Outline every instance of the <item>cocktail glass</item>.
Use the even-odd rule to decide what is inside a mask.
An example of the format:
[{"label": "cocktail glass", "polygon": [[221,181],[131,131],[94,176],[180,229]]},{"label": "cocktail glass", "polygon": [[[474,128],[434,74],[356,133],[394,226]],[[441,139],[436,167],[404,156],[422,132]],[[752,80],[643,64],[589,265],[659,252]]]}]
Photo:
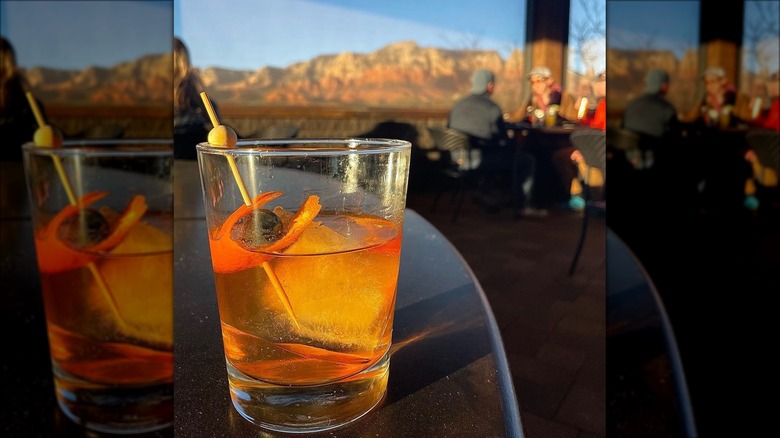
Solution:
[{"label": "cocktail glass", "polygon": [[556,125],[557,121],[557,117],[559,110],[559,105],[554,104],[549,106],[546,112],[545,117],[545,126],[552,127]]},{"label": "cocktail glass", "polygon": [[271,430],[290,432],[307,432],[325,430],[345,425],[365,415],[380,403],[386,393],[411,146],[407,141],[381,139],[298,139],[294,140],[243,140],[234,148],[198,144],[197,149],[231,399],[236,410],[251,422]]},{"label": "cocktail glass", "polygon": [[59,406],[69,418],[91,430],[114,433],[137,433],[161,429],[172,425],[173,407],[172,179],[173,149],[170,140],[115,140],[107,141],[69,141],[59,148],[39,147],[31,143],[24,145],[24,163],[34,229],[34,238],[44,304],[56,396]]}]

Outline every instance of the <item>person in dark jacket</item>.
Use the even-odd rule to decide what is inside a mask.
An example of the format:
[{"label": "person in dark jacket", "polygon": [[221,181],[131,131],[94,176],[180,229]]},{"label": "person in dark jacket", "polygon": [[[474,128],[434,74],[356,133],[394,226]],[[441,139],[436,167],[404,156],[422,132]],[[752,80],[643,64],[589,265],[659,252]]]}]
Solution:
[{"label": "person in dark jacket", "polygon": [[498,211],[500,201],[495,200],[495,192],[500,181],[510,181],[513,189],[516,217],[545,217],[548,211],[534,208],[529,205],[530,190],[532,186],[535,163],[534,157],[525,151],[517,151],[514,142],[509,139],[501,108],[491,98],[495,85],[495,77],[492,71],[481,69],[474,72],[471,79],[472,84],[471,93],[458,101],[452,106],[448,118],[448,127],[466,133],[470,139],[471,146],[480,150],[481,160],[478,170],[482,175],[480,187],[481,196],[476,199],[492,212]]}]

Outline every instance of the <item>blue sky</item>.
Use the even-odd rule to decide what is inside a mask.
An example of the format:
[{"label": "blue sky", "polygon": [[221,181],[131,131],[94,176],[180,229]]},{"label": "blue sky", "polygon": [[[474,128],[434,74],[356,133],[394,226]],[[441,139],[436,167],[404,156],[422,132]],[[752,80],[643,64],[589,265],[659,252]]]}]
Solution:
[{"label": "blue sky", "polygon": [[[571,0],[570,21],[569,30],[571,36],[574,32],[573,26],[579,26],[586,21],[586,16],[585,5],[587,5],[590,13],[594,15],[601,14],[600,21],[603,27],[605,25],[606,17],[606,0],[585,0],[584,5],[582,0]],[[594,33],[589,41],[594,44],[599,46],[599,50],[594,50],[593,58],[588,60],[596,74],[606,69],[606,42],[604,36],[596,36]],[[579,48],[576,41],[570,36],[569,69],[582,73],[586,73],[587,67],[581,58]]]},{"label": "blue sky", "polygon": [[607,20],[608,24],[607,41],[607,46],[614,48],[635,49],[658,48],[672,50],[679,59],[687,49],[698,47],[699,31],[699,1],[607,1]]},{"label": "blue sky", "polygon": [[[780,1],[768,2],[747,1],[745,9],[744,28],[748,29],[756,23],[760,23],[767,24],[767,22],[774,23],[776,30],[780,21],[780,17],[778,17],[778,10],[780,10]],[[763,32],[756,45],[764,59],[765,67],[769,68],[769,72],[777,71],[780,66],[780,34],[772,34],[768,32]],[[758,66],[756,60],[752,51],[753,47],[751,42],[746,41],[745,46],[746,51],[743,58],[743,63],[749,70],[754,71],[758,70]],[[757,7],[759,3],[763,3],[761,8]],[[761,14],[766,14],[766,17],[762,17]]]},{"label": "blue sky", "polygon": [[172,4],[170,0],[158,1],[12,1],[3,0],[0,4],[0,33],[10,41],[16,51],[17,63],[23,67],[43,66],[64,69],[82,69],[89,66],[109,67],[121,62],[136,59],[143,55],[170,52],[172,48]]},{"label": "blue sky", "polygon": [[344,52],[369,53],[396,41],[413,40],[421,45],[457,49],[469,48],[494,49],[504,55],[524,41],[525,5],[515,0],[236,0],[228,7],[212,0],[175,0],[174,34],[181,37],[190,50],[193,64],[199,67],[217,66],[234,69],[257,69],[264,66],[284,67],[293,63],[308,60],[318,55]]}]

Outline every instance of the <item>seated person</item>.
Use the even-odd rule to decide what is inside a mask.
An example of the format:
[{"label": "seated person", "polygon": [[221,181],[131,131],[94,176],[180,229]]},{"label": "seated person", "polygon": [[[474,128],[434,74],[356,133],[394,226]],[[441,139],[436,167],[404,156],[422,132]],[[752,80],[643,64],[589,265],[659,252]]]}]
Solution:
[{"label": "seated person", "polygon": [[535,125],[544,125],[545,118],[551,108],[556,109],[556,117],[555,124],[560,126],[565,120],[576,120],[576,112],[574,100],[568,93],[564,93],[561,88],[554,80],[550,68],[542,66],[538,66],[531,69],[527,77],[531,86],[531,95],[526,103],[508,116],[508,121],[525,122]]},{"label": "seated person", "polygon": [[[204,89],[202,81],[196,70],[191,67],[189,52],[184,43],[178,38],[174,37],[174,88],[173,92],[174,104],[174,158],[179,159],[196,160],[197,154],[195,146],[199,143],[207,141],[208,134],[212,127],[200,94]],[[213,107],[219,118],[219,109],[214,101],[210,99]]]},{"label": "seated person", "polygon": [[[576,164],[578,171],[578,177],[573,178],[571,183],[570,194],[569,207],[574,210],[579,211],[584,209],[585,205],[585,201],[582,195],[583,188],[581,180],[591,187],[602,187],[604,184],[604,177],[600,170],[587,166],[583,156],[579,151],[575,150],[570,155],[570,159]],[[589,117],[583,118],[580,122],[586,126],[595,129],[606,131],[606,72],[604,71],[598,77],[593,85],[594,93],[598,100],[595,112]]]},{"label": "seated person", "polygon": [[768,93],[768,87],[767,83],[759,80],[753,83],[750,91],[738,93],[734,110],[734,115],[744,122],[748,124],[765,114],[769,111],[771,104],[771,98]]},{"label": "seated person", "polygon": [[720,67],[708,67],[702,76],[705,86],[705,95],[698,106],[685,116],[684,120],[710,127],[719,126],[733,126],[736,121],[736,117],[731,117],[736,103],[736,92],[734,86],[728,81],[724,69]]},{"label": "seated person", "polygon": [[769,110],[761,112],[758,117],[751,121],[751,126],[768,129],[772,129],[776,131],[780,131],[780,71],[775,71],[769,78],[767,85],[768,94],[771,100],[771,104]]},{"label": "seated person", "polygon": [[581,124],[598,130],[606,131],[606,71],[602,71],[597,77],[592,85],[593,91],[593,97],[596,102],[595,107],[595,111],[591,112],[589,111],[586,116],[579,120]]},{"label": "seated person", "polygon": [[481,174],[480,185],[481,200],[491,213],[500,210],[499,204],[488,199],[496,191],[497,185],[502,179],[511,181],[515,198],[513,202],[519,217],[546,217],[546,211],[533,208],[529,206],[530,188],[532,184],[535,161],[534,157],[525,151],[516,152],[516,147],[508,138],[502,110],[491,98],[495,85],[495,76],[490,70],[476,70],[471,78],[472,86],[470,94],[455,102],[449,113],[447,126],[465,133],[469,136],[472,147],[479,148],[482,154],[479,170]]},{"label": "seated person", "polygon": [[679,134],[679,122],[676,109],[666,98],[669,86],[669,74],[663,70],[655,69],[648,72],[645,79],[645,93],[628,103],[625,109],[621,123],[623,128],[647,137],[660,140],[676,138]]},{"label": "seated person", "polygon": [[576,94],[575,95],[573,112],[574,114],[574,118],[580,125],[587,126],[595,111],[598,100],[598,97],[595,93],[592,78],[583,77],[580,79],[580,83]]},{"label": "seated person", "polygon": [[621,123],[621,128],[639,135],[639,146],[645,162],[645,169],[653,172],[659,184],[665,184],[667,188],[675,186],[683,174],[690,169],[692,157],[683,149],[677,147],[681,136],[681,128],[676,109],[666,98],[669,89],[670,77],[666,71],[659,69],[653,69],[648,72],[645,78],[645,90],[644,94],[630,101],[624,111]]},{"label": "seated person", "polygon": [[[760,164],[754,151],[748,150],[745,155],[745,159],[750,165],[753,174],[747,179],[745,186],[745,195],[744,206],[749,209],[754,210],[758,209],[759,203],[756,193],[757,189],[755,183],[757,182],[763,186],[768,187],[774,187],[778,185],[778,176],[771,167],[765,167]],[[768,93],[772,100],[771,106],[769,110],[761,113],[759,116],[751,121],[751,126],[763,129],[770,129],[780,132],[780,72],[776,71],[770,76],[767,86]]]},{"label": "seated person", "polygon": [[[33,140],[33,136],[38,126],[25,94],[29,89],[28,81],[17,67],[14,48],[9,41],[4,38],[0,37],[0,136],[3,140],[0,149],[0,161],[22,162],[22,144]],[[36,98],[38,106],[45,119],[45,110],[41,101]]]}]

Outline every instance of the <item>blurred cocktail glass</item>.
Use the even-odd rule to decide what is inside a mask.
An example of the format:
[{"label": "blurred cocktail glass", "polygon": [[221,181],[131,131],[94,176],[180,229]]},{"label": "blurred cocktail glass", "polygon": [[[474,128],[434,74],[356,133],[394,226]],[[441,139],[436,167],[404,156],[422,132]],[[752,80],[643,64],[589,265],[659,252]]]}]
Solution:
[{"label": "blurred cocktail glass", "polygon": [[173,407],[172,179],[173,150],[170,140],[71,141],[55,148],[27,144],[23,147],[25,172],[34,228],[34,238],[45,311],[56,395],[59,406],[69,418],[91,430],[115,433],[135,433],[161,429],[172,425]]},{"label": "blurred cocktail glass", "polygon": [[292,140],[243,140],[234,148],[197,145],[198,157],[232,405],[249,421],[274,431],[306,432],[330,429],[347,424],[365,415],[380,403],[386,392],[411,147],[407,141],[383,139],[300,139]]},{"label": "blurred cocktail glass", "polygon": [[548,107],[545,114],[545,127],[552,127],[556,125],[557,121],[557,116],[560,108],[558,104],[553,104]]}]

